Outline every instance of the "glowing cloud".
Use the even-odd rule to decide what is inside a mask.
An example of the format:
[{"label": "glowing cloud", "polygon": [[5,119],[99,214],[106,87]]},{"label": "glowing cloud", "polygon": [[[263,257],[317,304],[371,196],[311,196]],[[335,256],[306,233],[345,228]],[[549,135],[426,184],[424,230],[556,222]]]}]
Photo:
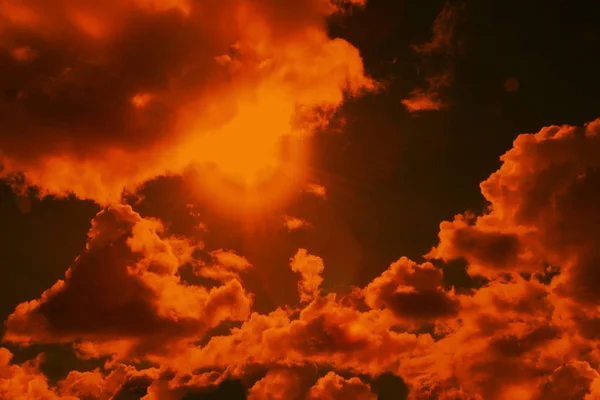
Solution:
[{"label": "glowing cloud", "polygon": [[321,198],[324,199],[326,198],[326,189],[324,186],[312,183],[306,186],[305,191]]},{"label": "glowing cloud", "polygon": [[[226,178],[253,185],[275,173],[290,175],[287,179],[301,180],[304,155],[299,149],[291,158],[282,148],[286,137],[300,138],[313,132],[309,122],[314,108],[334,109],[342,103],[345,94],[355,95],[375,85],[365,75],[358,50],[345,41],[327,37],[325,22],[328,16],[341,10],[343,4],[363,5],[364,1],[294,0],[282,7],[276,2],[265,0],[250,2],[244,0],[203,2],[130,0],[124,1],[92,1],[85,4],[72,0],[50,2],[7,0],[0,7],[0,17],[3,27],[0,52],[12,55],[1,65],[0,83],[15,95],[0,97],[0,116],[4,127],[0,136],[0,153],[3,175],[24,171],[27,184],[38,185],[47,193],[62,194],[69,192],[102,203],[119,202],[122,191],[160,174],[182,171],[192,164],[213,164]],[[26,70],[21,68],[24,61],[30,65]]]},{"label": "glowing cloud", "polygon": [[321,258],[313,255],[309,255],[306,249],[300,249],[291,261],[291,267],[294,272],[298,272],[302,277],[298,285],[300,296],[303,302],[312,300],[319,292],[319,287],[323,280],[321,273],[323,272],[324,268],[323,262]]},{"label": "glowing cloud", "polygon": [[172,237],[161,237],[162,227],[159,221],[142,218],[128,206],[112,206],[97,215],[92,222],[86,251],[77,258],[66,274],[65,278],[43,293],[40,299],[20,304],[7,320],[4,341],[20,343],[57,343],[78,340],[89,341],[79,349],[97,356],[107,351],[133,356],[141,351],[145,354],[160,353],[182,341],[200,335],[228,319],[243,320],[248,316],[251,300],[238,280],[232,279],[222,285],[211,289],[183,284],[177,275],[178,267],[191,260],[193,246],[185,240]]},{"label": "glowing cloud", "polygon": [[292,232],[293,231],[297,231],[302,229],[311,227],[310,223],[302,219],[296,217],[288,216],[287,215],[283,217],[284,226],[286,227],[288,231]]},{"label": "glowing cloud", "polygon": [[[375,380],[384,373],[396,374],[409,386],[409,399],[482,400],[600,399],[600,272],[600,212],[600,118],[581,127],[553,126],[518,136],[497,170],[480,185],[488,206],[480,214],[464,213],[440,224],[437,243],[419,263],[402,256],[367,284],[335,292],[323,273],[330,254],[312,255],[311,243],[296,243],[307,235],[285,233],[311,226],[291,210],[278,210],[250,233],[260,235],[272,229],[292,243],[278,268],[296,277],[298,296],[293,293],[289,304],[259,304],[260,294],[250,274],[265,267],[252,257],[246,230],[235,251],[218,245],[209,249],[212,222],[187,237],[180,236],[141,205],[109,204],[92,218],[85,247],[57,282],[32,300],[21,302],[6,320],[3,342],[16,346],[70,344],[77,356],[99,363],[86,371],[71,371],[56,382],[42,374],[43,355],[18,364],[9,350],[0,347],[0,399],[54,400],[114,399],[128,396],[128,385],[136,384],[146,391],[143,400],[177,400],[211,390],[231,379],[238,379],[251,399],[375,400]],[[345,100],[377,85],[365,75],[359,51],[346,41],[327,36],[326,18],[349,6],[364,6],[364,0],[206,0],[89,0],[6,0],[0,3],[0,84],[9,90],[0,98],[2,177],[23,172],[26,185],[40,185],[43,193],[62,195],[68,192],[105,204],[118,202],[123,191],[158,175],[184,172],[198,178],[198,188],[222,208],[245,213],[303,193],[326,199],[326,187],[309,182],[307,139]],[[432,41],[413,48],[421,56],[452,53],[457,14],[463,3],[448,2],[434,23]],[[452,74],[445,67],[403,101],[410,111],[438,109],[446,104],[438,92],[451,83]],[[486,278],[477,287],[460,292],[443,281],[454,260],[464,260],[469,276]],[[193,227],[212,217],[184,199],[183,214]],[[225,228],[243,231],[249,218]],[[279,244],[265,233],[265,247]],[[280,285],[273,273],[266,283]]]}]

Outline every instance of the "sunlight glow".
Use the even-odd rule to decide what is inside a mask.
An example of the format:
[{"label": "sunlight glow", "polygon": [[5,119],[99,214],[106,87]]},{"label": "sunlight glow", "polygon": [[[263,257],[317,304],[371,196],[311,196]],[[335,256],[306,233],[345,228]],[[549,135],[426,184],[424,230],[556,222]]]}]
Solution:
[{"label": "sunlight glow", "polygon": [[305,169],[307,155],[304,144],[303,132],[293,126],[294,102],[287,96],[274,90],[264,90],[257,97],[238,103],[236,116],[224,126],[212,132],[198,134],[188,150],[193,149],[197,154],[200,176],[200,185],[210,192],[214,200],[225,208],[234,208],[245,213],[253,210],[271,208],[296,192],[292,189],[299,185]]},{"label": "sunlight glow", "polygon": [[276,105],[262,103],[254,105],[240,107],[240,112],[235,119],[224,128],[215,134],[207,136],[203,144],[206,162],[215,164],[218,169],[230,177],[250,185],[255,184],[267,178],[282,162],[281,157],[280,140],[282,136],[289,133],[289,121],[281,119],[291,114],[288,110],[277,110]]}]

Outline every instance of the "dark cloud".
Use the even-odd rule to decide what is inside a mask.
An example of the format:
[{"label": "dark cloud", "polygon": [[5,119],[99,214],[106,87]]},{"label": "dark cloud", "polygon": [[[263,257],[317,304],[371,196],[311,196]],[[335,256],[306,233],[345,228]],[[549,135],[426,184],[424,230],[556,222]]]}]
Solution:
[{"label": "dark cloud", "polygon": [[405,258],[403,258],[396,262],[386,271],[367,286],[364,290],[364,295],[367,303],[374,308],[389,308],[401,320],[409,325],[434,321],[439,318],[450,317],[457,314],[459,305],[453,292],[446,292],[442,286],[443,272],[436,268],[430,263],[419,265]]},{"label": "dark cloud", "polygon": [[433,23],[431,40],[422,44],[413,45],[412,49],[422,57],[421,66],[425,75],[424,79],[425,83],[423,88],[414,89],[402,102],[409,112],[431,111],[445,108],[448,104],[444,97],[443,91],[451,85],[454,78],[454,58],[457,54],[460,46],[455,33],[457,24],[466,4],[462,1],[447,0]]},{"label": "dark cloud", "polygon": [[178,340],[199,335],[227,319],[244,319],[249,311],[251,301],[237,280],[231,280],[223,285],[209,290],[202,287],[184,285],[177,275],[178,267],[191,258],[193,247],[187,240],[160,236],[162,227],[157,220],[143,219],[128,206],[111,206],[93,219],[85,252],[78,257],[67,272],[66,277],[42,294],[41,299],[21,304],[8,319],[4,340],[15,342],[67,342],[75,340],[94,341],[88,345],[84,342],[80,350],[101,353],[112,347],[108,354],[119,348],[125,354],[140,352],[165,352],[165,340],[174,345]]}]

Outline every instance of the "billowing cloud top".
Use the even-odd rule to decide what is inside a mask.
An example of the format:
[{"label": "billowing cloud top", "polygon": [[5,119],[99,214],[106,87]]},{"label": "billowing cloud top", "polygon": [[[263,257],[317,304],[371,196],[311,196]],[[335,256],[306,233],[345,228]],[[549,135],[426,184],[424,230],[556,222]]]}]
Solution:
[{"label": "billowing cloud top", "polygon": [[[240,395],[251,399],[372,400],[378,397],[377,381],[386,373],[403,378],[411,399],[527,400],[600,399],[600,291],[600,217],[596,209],[600,195],[600,119],[581,126],[549,126],[536,133],[519,135],[501,159],[502,165],[480,185],[488,206],[478,214],[466,212],[440,224],[438,242],[419,262],[400,255],[384,272],[357,287],[339,289],[327,277],[331,269],[346,274],[350,268],[307,245],[280,246],[279,236],[306,239],[324,226],[296,210],[276,210],[270,216],[249,213],[234,195],[229,200],[245,218],[230,218],[183,201],[187,225],[195,225],[193,233],[153,214],[139,192],[129,204],[121,203],[121,193],[163,173],[182,173],[189,165],[210,173],[200,176],[223,190],[226,176],[258,189],[257,178],[291,172],[272,193],[286,192],[317,204],[330,203],[336,192],[305,177],[309,149],[298,147],[294,156],[282,157],[283,141],[304,138],[322,125],[346,97],[377,86],[365,73],[358,50],[342,39],[331,39],[326,33],[326,17],[365,1],[301,0],[234,0],[194,1],[176,0],[78,1],[6,0],[0,4],[0,110],[0,145],[3,178],[23,174],[23,185],[38,185],[43,192],[92,199],[104,207],[91,218],[85,245],[60,279],[32,299],[19,303],[6,320],[0,350],[0,399],[103,400],[134,397],[150,400],[178,400],[208,396],[238,381]],[[48,379],[43,354],[24,362],[16,357],[19,349],[30,346],[67,348],[94,367],[71,370],[57,379]],[[449,5],[437,20],[432,43],[416,48],[425,55],[446,47],[454,10]],[[456,259],[465,262],[468,274],[482,282],[469,290],[454,289],[443,278]],[[267,288],[288,290],[284,275],[293,277],[290,302],[265,301]],[[229,248],[213,238],[241,233],[243,244]],[[281,264],[269,259],[274,247],[286,253]],[[214,230],[214,221],[222,216],[224,228]]]},{"label": "billowing cloud top", "polygon": [[[426,256],[432,259],[466,259],[470,274],[483,274],[489,282],[467,294],[443,286],[443,272],[430,261],[419,265],[403,256],[369,284],[342,296],[323,290],[324,260],[302,248],[291,258],[290,268],[298,274],[299,300],[266,313],[253,311],[253,295],[244,288],[242,276],[254,268],[244,257],[224,248],[207,253],[211,262],[196,259],[197,251],[206,251],[201,243],[168,234],[159,220],[142,217],[129,206],[113,205],[102,211],[92,221],[86,249],[73,263],[64,277],[37,299],[20,304],[6,322],[5,342],[25,344],[72,342],[81,358],[110,357],[103,370],[83,372],[74,371],[56,385],[50,385],[35,361],[11,365],[11,353],[2,349],[2,393],[14,396],[24,393],[32,398],[83,398],[107,398],[137,382],[146,382],[148,399],[179,399],[187,393],[205,390],[233,378],[246,382],[249,398],[375,399],[370,380],[385,372],[399,375],[411,386],[410,398],[467,399],[597,399],[600,394],[599,358],[595,343],[600,319],[596,269],[599,232],[592,201],[597,195],[599,119],[583,127],[557,126],[517,137],[513,148],[502,157],[503,166],[480,186],[491,206],[479,217],[468,213],[441,224],[440,243]],[[195,266],[194,273],[211,278],[213,285],[193,284],[180,277],[185,264]],[[154,363],[154,368],[137,369],[129,363],[143,361]],[[210,331],[234,322],[220,335]],[[337,371],[319,375],[318,367]]]}]

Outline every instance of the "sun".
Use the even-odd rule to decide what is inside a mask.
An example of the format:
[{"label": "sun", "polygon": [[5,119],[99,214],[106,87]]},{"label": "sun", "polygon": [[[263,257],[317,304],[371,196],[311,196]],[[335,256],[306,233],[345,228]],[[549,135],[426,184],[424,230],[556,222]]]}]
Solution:
[{"label": "sun", "polygon": [[307,168],[307,154],[306,137],[299,131],[294,129],[292,122],[295,114],[293,103],[272,93],[248,101],[239,103],[235,117],[226,124],[213,132],[199,134],[193,148],[197,152],[200,188],[221,208],[234,212],[250,213],[260,210],[264,211],[279,206],[297,192]]},{"label": "sun", "polygon": [[206,156],[204,161],[213,165],[228,178],[247,186],[255,186],[268,179],[280,168],[284,162],[282,151],[281,137],[275,134],[247,131],[240,130],[216,135],[207,139],[205,145]]},{"label": "sun", "polygon": [[[253,215],[275,212],[282,207],[301,191],[307,177],[307,144],[305,140],[292,136],[280,138],[276,146],[269,145],[262,148],[250,147],[257,146],[256,142],[249,144],[245,148],[242,141],[239,148],[235,148],[222,157],[218,157],[218,162],[198,164],[196,171],[198,175],[197,181],[201,196],[220,211],[229,214],[241,214],[247,217]],[[251,153],[255,158],[249,155],[248,148],[256,148],[255,152]]]}]

